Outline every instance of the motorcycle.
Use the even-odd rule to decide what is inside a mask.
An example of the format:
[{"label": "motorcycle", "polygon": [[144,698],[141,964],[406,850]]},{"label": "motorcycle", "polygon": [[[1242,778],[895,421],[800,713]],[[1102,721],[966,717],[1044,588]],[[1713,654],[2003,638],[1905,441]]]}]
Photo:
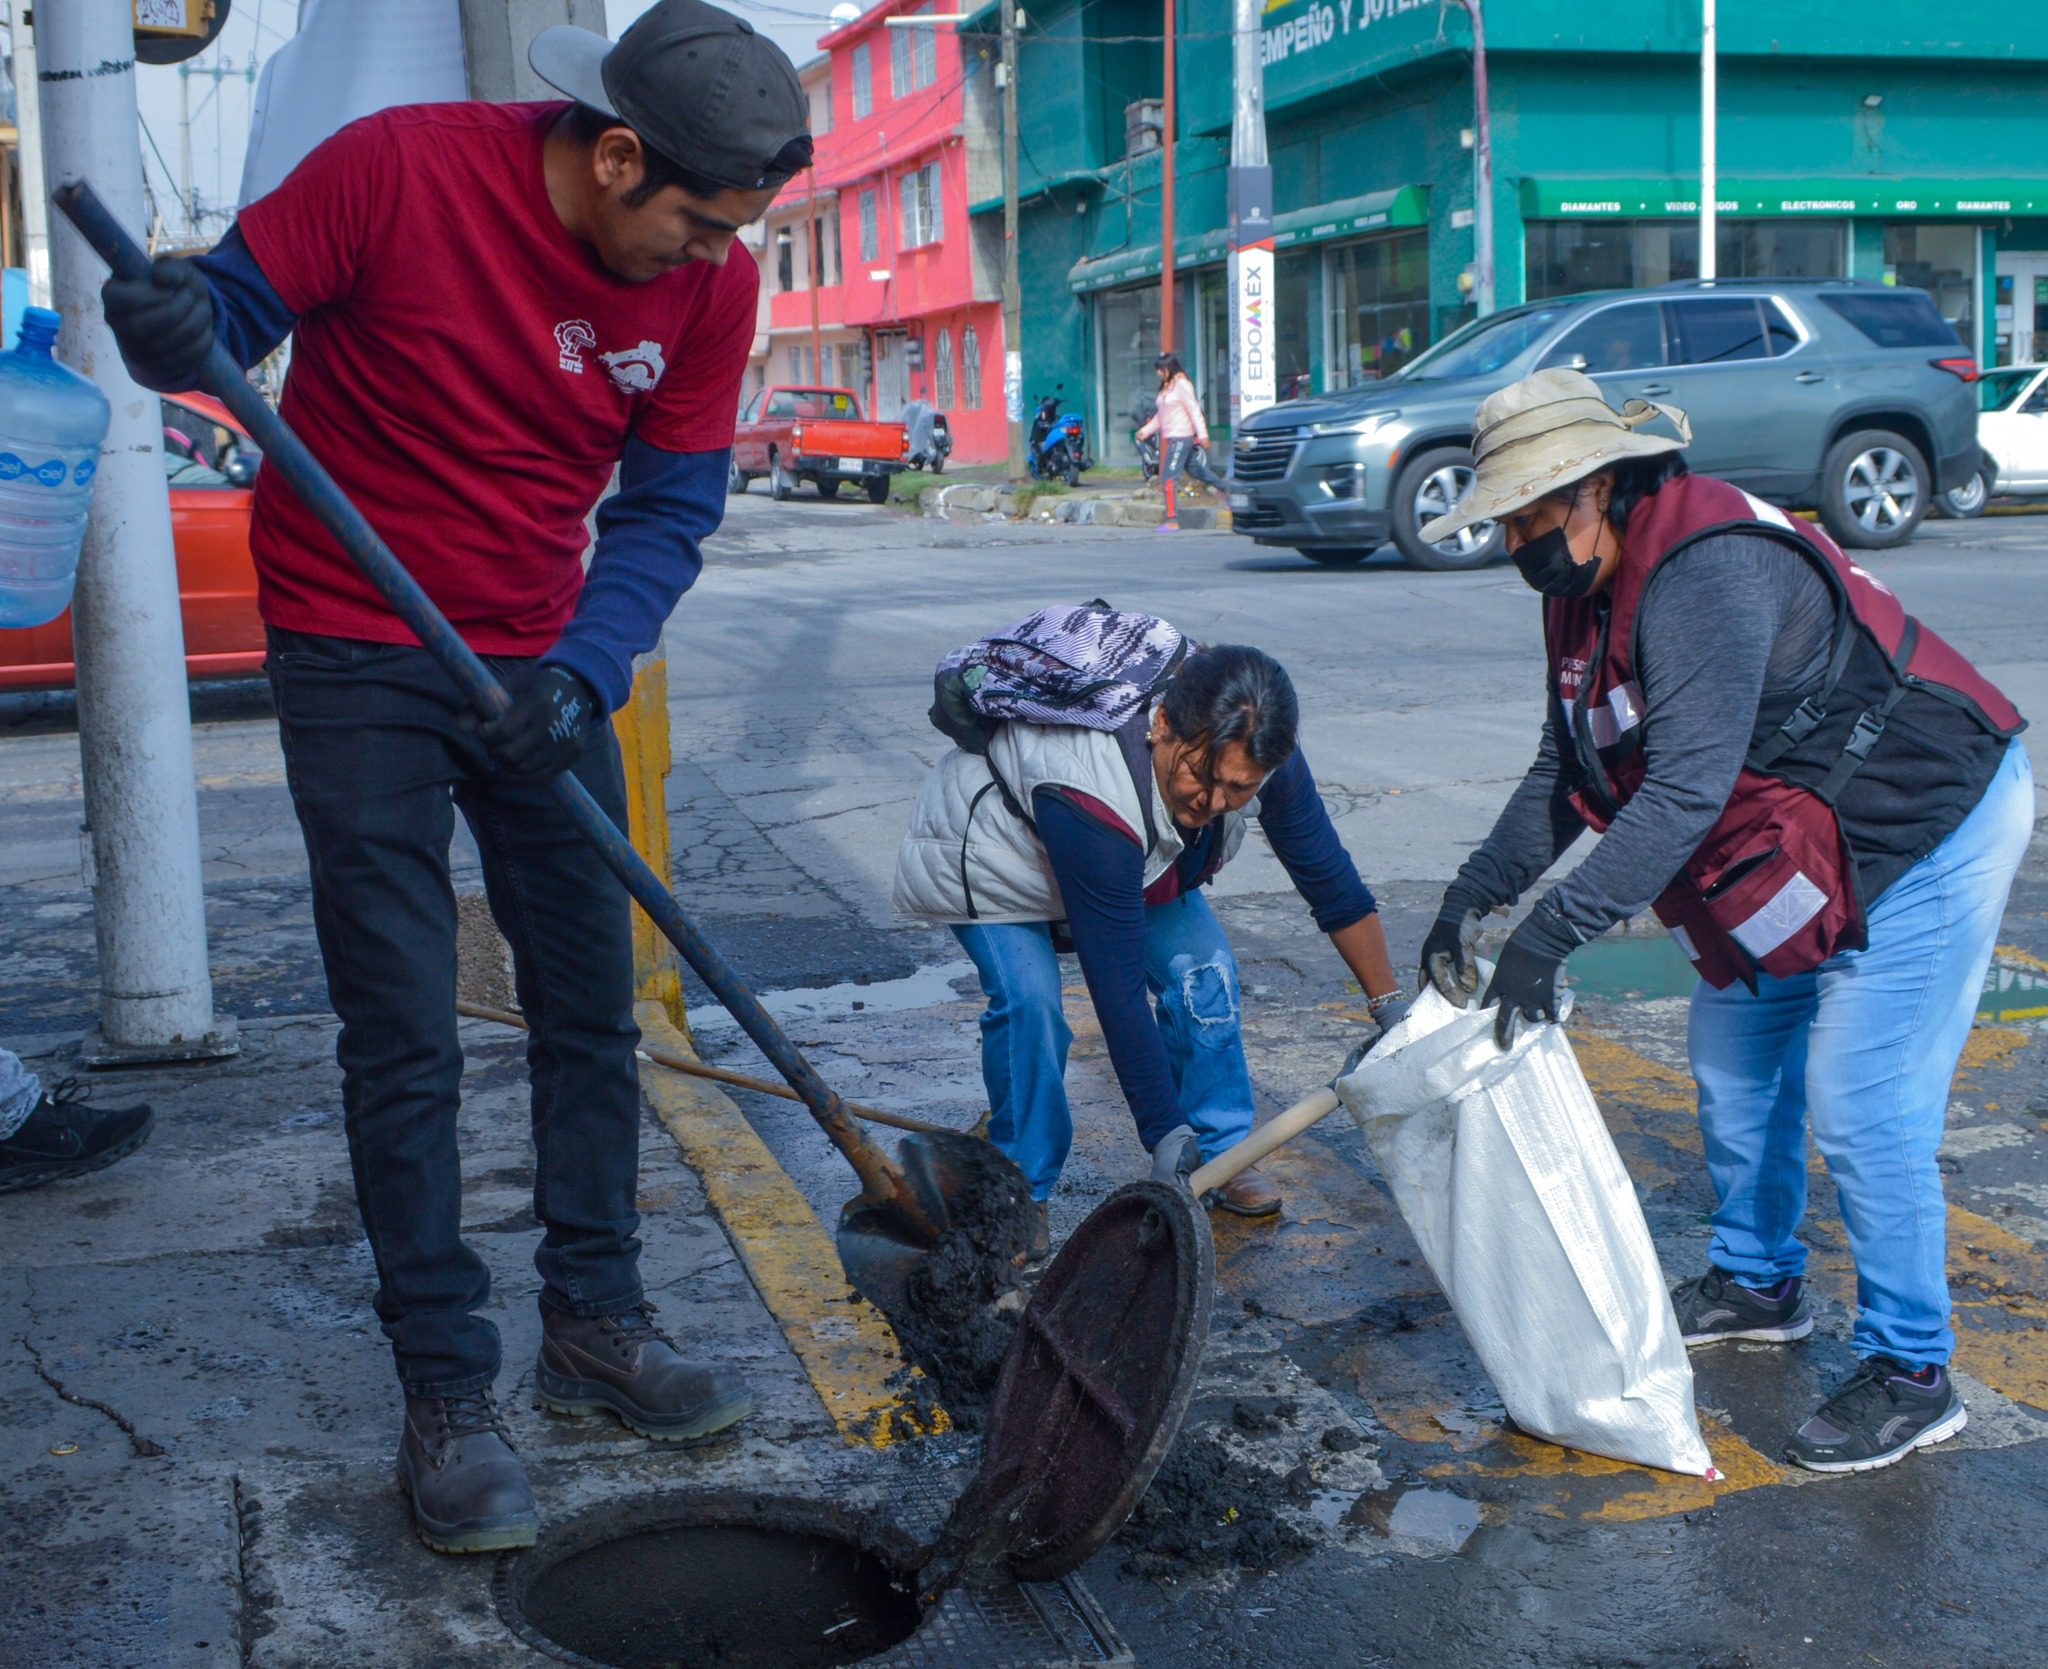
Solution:
[{"label": "motorcycle", "polygon": [[1033,477],[1060,478],[1069,488],[1078,485],[1081,472],[1095,466],[1087,451],[1085,421],[1078,412],[1060,410],[1063,385],[1056,385],[1053,393],[1040,397],[1027,442],[1027,466]]},{"label": "motorcycle", "polygon": [[[1160,463],[1160,447],[1157,437],[1144,437],[1134,434],[1134,443],[1138,456],[1144,481],[1149,485],[1157,480]],[[1143,407],[1132,410],[1131,418],[1140,427],[1152,420],[1154,412]],[[1190,461],[1204,465],[1209,462],[1209,454],[1205,447],[1197,446],[1191,452]]]},{"label": "motorcycle", "polygon": [[926,401],[911,401],[905,406],[902,419],[905,426],[908,445],[905,461],[912,469],[928,469],[934,474],[942,473],[952,447],[949,424],[945,414],[935,411]]}]

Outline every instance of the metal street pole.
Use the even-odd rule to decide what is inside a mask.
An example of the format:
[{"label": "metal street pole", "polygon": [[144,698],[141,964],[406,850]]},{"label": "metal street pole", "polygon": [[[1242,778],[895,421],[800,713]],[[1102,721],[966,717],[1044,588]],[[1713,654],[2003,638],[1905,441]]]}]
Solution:
[{"label": "metal street pole", "polygon": [[1487,65],[1481,0],[1455,0],[1468,13],[1473,37],[1474,156],[1474,294],[1477,316],[1486,317],[1496,309],[1493,203]]},{"label": "metal street pole", "polygon": [[1703,0],[1703,24],[1701,55],[1701,177],[1699,211],[1699,245],[1698,276],[1705,281],[1717,277],[1717,212],[1718,178],[1716,147],[1717,73],[1715,0]]},{"label": "metal street pole", "polygon": [[[97,475],[72,611],[80,752],[86,816],[81,858],[92,894],[100,973],[100,1023],[81,1051],[87,1064],[219,1057],[236,1052],[234,1020],[215,1013],[208,962],[184,646],[156,397],[129,378],[100,306],[104,266],[68,223],[51,238],[53,296],[63,317],[62,358],[88,372],[110,399],[112,419]],[[52,185],[88,178],[132,234],[145,225],[131,8],[101,0],[36,0],[45,169]]]},{"label": "metal street pole", "polygon": [[31,305],[50,306],[49,216],[48,189],[44,168],[34,36],[24,0],[13,0],[11,7],[11,62],[18,135],[16,163],[21,194],[24,253]]},{"label": "metal street pole", "polygon": [[1017,66],[1017,11],[1015,0],[1002,0],[1000,71],[1003,97],[1004,239],[1003,300],[1004,392],[1008,437],[1008,476],[1013,483],[1027,480],[1023,403],[1021,307],[1018,249],[1019,198],[1016,70]]},{"label": "metal street pole", "polygon": [[179,193],[185,221],[185,231],[189,234],[197,234],[196,209],[191,186],[191,125],[189,95],[189,78],[192,71],[190,63],[181,63],[178,67],[180,86],[180,168]]},{"label": "metal street pole", "polygon": [[1164,0],[1161,174],[1161,232],[1162,242],[1159,315],[1160,352],[1175,352],[1176,330],[1174,299],[1175,265],[1175,137],[1177,124],[1176,105],[1176,0]]},{"label": "metal street pole", "polygon": [[1271,350],[1271,315],[1274,268],[1272,213],[1272,173],[1268,160],[1263,112],[1263,85],[1260,46],[1261,0],[1234,0],[1234,106],[1230,166],[1227,185],[1232,237],[1229,274],[1232,379],[1228,406],[1233,427],[1277,401],[1276,371]]}]

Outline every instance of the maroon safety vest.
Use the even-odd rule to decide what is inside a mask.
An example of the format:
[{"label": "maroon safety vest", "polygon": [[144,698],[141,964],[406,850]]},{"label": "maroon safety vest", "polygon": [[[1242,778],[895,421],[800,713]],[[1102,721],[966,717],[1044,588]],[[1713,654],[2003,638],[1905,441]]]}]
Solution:
[{"label": "maroon safety vest", "polygon": [[1993,735],[2010,736],[2025,726],[2015,707],[1959,653],[1912,617],[1887,587],[1847,558],[1822,530],[1719,480],[1686,474],[1636,505],[1626,527],[1623,556],[1603,597],[1546,602],[1545,623],[1553,689],[1571,738],[1575,805],[1593,828],[1603,831],[1644,780],[1636,626],[1641,597],[1664,561],[1700,539],[1729,532],[1767,537],[1803,555],[1828,585],[1837,606],[1831,657],[1822,690],[1795,705],[1779,703],[1730,720],[1751,725],[1750,753],[1720,817],[1653,907],[1707,981],[1718,988],[1761,971],[1780,977],[1813,969],[1837,950],[1865,946],[1864,908],[1855,883],[1858,818],[1843,792],[1881,744],[1889,717],[1902,698],[1913,692],[1952,702]]}]

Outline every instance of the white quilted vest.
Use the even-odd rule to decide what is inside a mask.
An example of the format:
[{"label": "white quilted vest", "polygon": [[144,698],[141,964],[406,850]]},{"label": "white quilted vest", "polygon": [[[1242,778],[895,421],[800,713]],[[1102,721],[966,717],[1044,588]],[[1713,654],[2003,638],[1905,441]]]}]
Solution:
[{"label": "white quilted vest", "polygon": [[[1147,822],[1130,767],[1114,734],[1075,727],[1010,723],[998,729],[985,757],[954,748],[937,763],[922,789],[897,861],[893,890],[894,909],[908,919],[945,924],[1062,921],[1065,910],[1042,843],[995,785],[997,772],[1023,807],[1040,786],[1071,789],[1108,805],[1141,839]],[[1144,858],[1144,884],[1148,887],[1178,861],[1185,843],[1148,771],[1144,786],[1151,799],[1156,843]],[[1223,850],[1226,862],[1242,843],[1245,812],[1227,814]]]}]

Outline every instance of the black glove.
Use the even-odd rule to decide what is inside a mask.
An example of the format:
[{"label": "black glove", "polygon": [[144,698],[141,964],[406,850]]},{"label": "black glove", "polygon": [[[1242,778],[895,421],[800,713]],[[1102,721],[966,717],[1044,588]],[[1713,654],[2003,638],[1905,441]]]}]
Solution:
[{"label": "black glove", "polygon": [[585,733],[598,714],[598,702],[585,680],[561,665],[543,665],[501,716],[479,721],[474,714],[464,715],[464,728],[474,730],[490,752],[503,775],[514,780],[542,780],[552,778],[573,765],[582,752]]},{"label": "black glove", "polygon": [[1455,882],[1446,892],[1436,920],[1423,942],[1420,959],[1419,984],[1431,984],[1452,1005],[1463,1008],[1479,987],[1474,948],[1487,901]]},{"label": "black glove", "polygon": [[1559,1019],[1558,973],[1565,958],[1581,940],[1547,900],[1539,904],[1509,938],[1496,963],[1494,975],[1482,999],[1481,1007],[1499,1005],[1495,1025],[1496,1044],[1504,1051],[1513,1043],[1518,1018],[1533,1022]]},{"label": "black glove", "polygon": [[158,256],[144,279],[109,278],[102,287],[103,310],[131,375],[146,388],[165,393],[182,392],[196,387],[204,361],[215,340],[213,296],[205,275],[189,258]]}]

